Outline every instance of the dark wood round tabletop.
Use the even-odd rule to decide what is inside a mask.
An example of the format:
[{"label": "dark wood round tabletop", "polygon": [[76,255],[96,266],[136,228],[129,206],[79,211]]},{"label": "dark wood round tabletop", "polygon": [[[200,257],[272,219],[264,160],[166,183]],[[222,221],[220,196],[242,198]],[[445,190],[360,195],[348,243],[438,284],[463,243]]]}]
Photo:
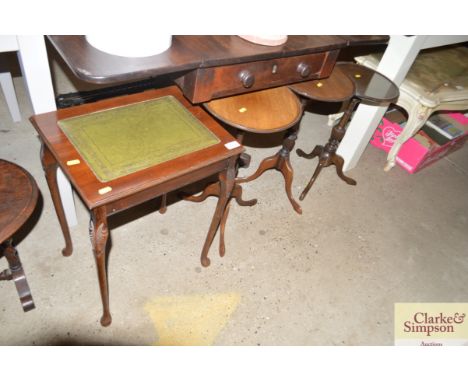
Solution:
[{"label": "dark wood round tabletop", "polygon": [[355,84],[355,96],[363,100],[375,104],[396,102],[399,96],[399,89],[392,81],[383,75],[373,70],[362,65],[346,62],[340,62],[336,64],[335,70],[339,67],[343,73],[347,75]]},{"label": "dark wood round tabletop", "polygon": [[317,80],[301,82],[289,86],[290,89],[304,98],[317,101],[330,102],[343,102],[348,100],[354,96],[355,90],[354,82],[343,72],[339,66],[335,66],[335,67],[331,74],[328,78]]},{"label": "dark wood round tabletop", "polygon": [[0,244],[8,239],[23,225],[33,212],[37,202],[38,196],[38,190],[36,182],[30,174],[21,167],[13,163],[0,159]]}]

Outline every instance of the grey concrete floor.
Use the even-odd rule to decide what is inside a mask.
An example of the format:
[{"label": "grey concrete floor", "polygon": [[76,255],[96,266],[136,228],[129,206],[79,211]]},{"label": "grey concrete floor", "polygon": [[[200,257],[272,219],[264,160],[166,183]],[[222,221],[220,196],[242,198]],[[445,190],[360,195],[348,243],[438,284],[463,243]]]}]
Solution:
[{"label": "grey concrete floor", "polygon": [[[385,154],[369,145],[358,166],[347,174],[358,181],[357,187],[348,186],[337,177],[333,168],[326,168],[302,204],[303,216],[294,213],[284,192],[284,182],[279,172],[270,171],[245,187],[245,198],[259,198],[255,207],[232,205],[226,231],[227,253],[223,259],[217,255],[217,236],[210,251],[211,267],[201,268],[199,256],[216,202],[213,197],[200,204],[179,201],[170,205],[165,215],[157,214],[158,200],[110,219],[112,243],[109,260],[110,299],[113,322],[109,328],[100,327],[101,304],[94,261],[88,235],[89,215],[79,198],[75,197],[79,225],[70,229],[75,251],[69,259],[60,255],[63,241],[39,159],[39,141],[28,119],[32,111],[21,76],[15,82],[23,118],[21,123],[12,123],[3,97],[0,97],[0,157],[23,166],[34,176],[42,193],[42,202],[24,234],[15,241],[36,303],[36,310],[23,314],[13,282],[0,282],[0,345],[91,344],[114,345],[192,344],[238,345],[393,345],[394,302],[467,302],[468,242],[468,151],[466,147],[412,176],[397,166],[390,173],[384,173]],[[327,140],[329,132],[324,115],[305,113],[296,147],[308,150]],[[245,145],[252,158],[250,169],[241,169],[241,175],[252,172],[262,159],[279,149],[280,136],[263,143],[249,136]],[[293,191],[297,198],[317,163],[299,157],[294,153],[291,158],[295,173]],[[73,90],[72,79],[54,62],[53,67],[56,90],[61,93]]]}]

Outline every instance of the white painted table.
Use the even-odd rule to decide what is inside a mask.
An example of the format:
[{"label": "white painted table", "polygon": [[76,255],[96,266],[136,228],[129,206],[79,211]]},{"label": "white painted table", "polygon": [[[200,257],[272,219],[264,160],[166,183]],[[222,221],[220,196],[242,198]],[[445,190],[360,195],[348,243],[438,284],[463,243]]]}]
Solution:
[{"label": "white painted table", "polygon": [[[377,70],[392,80],[398,87],[402,83],[411,66],[420,50],[423,49],[452,44],[468,41],[468,36],[406,36],[396,35],[391,37],[387,48],[379,64]],[[345,160],[344,171],[354,168],[357,164],[372,135],[388,107],[378,107],[361,104],[356,111],[337,152]]]},{"label": "white painted table", "polygon": [[[42,35],[36,36],[4,35],[0,37],[0,52],[17,51],[19,61],[30,99],[35,114],[39,114],[56,110],[54,94],[44,38]],[[62,201],[69,226],[73,226],[77,225],[77,220],[72,189],[70,184],[60,169],[57,173],[57,179]]]}]

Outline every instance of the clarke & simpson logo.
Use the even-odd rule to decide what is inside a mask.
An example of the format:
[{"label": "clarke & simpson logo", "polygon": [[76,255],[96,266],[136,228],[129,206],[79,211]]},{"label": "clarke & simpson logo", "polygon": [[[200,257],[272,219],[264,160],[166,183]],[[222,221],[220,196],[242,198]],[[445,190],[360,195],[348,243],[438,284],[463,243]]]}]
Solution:
[{"label": "clarke & simpson logo", "polygon": [[395,345],[414,345],[429,346],[454,345],[468,345],[468,325],[466,317],[468,310],[468,304],[464,303],[395,303]]},{"label": "clarke & simpson logo", "polygon": [[463,323],[466,315],[465,312],[461,314],[457,312],[450,316],[443,315],[445,314],[440,312],[437,316],[430,315],[426,312],[416,312],[412,319],[404,322],[404,332],[407,333],[411,332],[414,333],[425,333],[428,337],[435,333],[455,333],[455,325]]}]

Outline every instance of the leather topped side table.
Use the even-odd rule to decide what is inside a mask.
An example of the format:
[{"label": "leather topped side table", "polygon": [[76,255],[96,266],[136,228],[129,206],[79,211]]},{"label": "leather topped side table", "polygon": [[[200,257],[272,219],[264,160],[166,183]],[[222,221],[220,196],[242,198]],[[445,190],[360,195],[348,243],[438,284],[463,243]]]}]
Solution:
[{"label": "leather topped side table", "polygon": [[38,189],[35,181],[29,173],[19,166],[10,162],[4,160],[0,160],[0,258],[5,256],[9,265],[9,269],[0,272],[0,280],[13,280],[15,284],[24,311],[26,312],[35,308],[32,296],[17,252],[12,243],[12,237],[15,233],[27,220],[33,212],[37,203],[38,195]]},{"label": "leather topped side table", "polygon": [[201,261],[204,266],[209,264],[207,253],[225,213],[227,203],[231,195],[235,177],[235,163],[243,150],[242,146],[200,107],[191,105],[176,86],[164,88],[115,98],[34,116],[30,118],[42,141],[42,162],[58,218],[65,238],[66,246],[62,253],[67,256],[72,254],[72,245],[69,231],[63,211],[56,182],[56,170],[59,165],[69,179],[91,213],[90,235],[96,262],[103,308],[102,325],[107,327],[111,322],[107,272],[106,245],[109,234],[106,217],[216,174],[220,184],[220,195],[201,254]]},{"label": "leather topped side table", "polygon": [[329,78],[315,81],[311,81],[289,86],[293,91],[309,100],[315,100],[329,102],[344,102],[350,100],[345,112],[338,124],[332,128],[331,136],[325,146],[318,145],[308,154],[300,149],[296,150],[298,155],[307,159],[311,159],[318,156],[319,162],[309,182],[298,199],[303,200],[319,175],[322,169],[331,165],[335,165],[338,176],[349,185],[356,185],[356,181],[344,175],[342,170],[344,162],[343,158],[336,154],[339,145],[345,134],[347,125],[355,108],[361,102],[373,105],[387,104],[396,101],[399,96],[398,87],[388,78],[373,70],[357,64],[345,62],[338,62]]}]

